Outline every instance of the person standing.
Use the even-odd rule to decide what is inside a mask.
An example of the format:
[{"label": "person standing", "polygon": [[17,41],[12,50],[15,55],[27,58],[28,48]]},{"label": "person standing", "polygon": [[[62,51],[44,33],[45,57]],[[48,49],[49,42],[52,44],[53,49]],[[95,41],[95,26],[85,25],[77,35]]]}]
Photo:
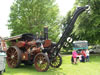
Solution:
[{"label": "person standing", "polygon": [[89,62],[89,52],[87,48],[86,53],[86,62]]},{"label": "person standing", "polygon": [[77,50],[73,50],[72,55],[74,65],[75,64],[77,64],[77,55],[78,55],[76,51]]},{"label": "person standing", "polygon": [[81,51],[82,57],[82,58],[81,62],[85,62],[86,54],[87,53],[83,50]]}]

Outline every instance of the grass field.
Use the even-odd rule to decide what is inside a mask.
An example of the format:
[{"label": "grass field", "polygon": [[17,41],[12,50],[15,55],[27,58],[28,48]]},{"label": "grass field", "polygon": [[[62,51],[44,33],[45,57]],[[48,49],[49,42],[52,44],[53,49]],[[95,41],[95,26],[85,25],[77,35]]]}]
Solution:
[{"label": "grass field", "polygon": [[37,72],[35,68],[33,67],[35,66],[27,66],[21,65],[20,68],[13,68],[15,69],[9,68],[10,67],[6,66],[6,72],[2,74],[5,75],[100,75],[100,56],[98,55],[92,55],[90,58],[90,62],[82,63],[80,63],[80,62],[76,65],[71,64],[71,60],[70,62],[71,56],[62,56],[63,60],[63,63],[60,68],[55,69],[51,67],[49,69],[47,72]]}]

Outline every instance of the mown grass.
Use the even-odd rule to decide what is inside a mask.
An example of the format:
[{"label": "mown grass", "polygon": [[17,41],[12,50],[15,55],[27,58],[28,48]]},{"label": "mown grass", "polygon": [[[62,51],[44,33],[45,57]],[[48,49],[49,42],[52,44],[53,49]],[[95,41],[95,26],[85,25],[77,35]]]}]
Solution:
[{"label": "mown grass", "polygon": [[6,68],[6,72],[2,74],[5,75],[100,75],[100,56],[98,55],[91,55],[90,60],[90,62],[80,63],[80,62],[76,65],[71,64],[70,58],[71,60],[71,56],[62,56],[63,60],[63,62],[61,66],[60,67],[60,68],[55,69],[51,67],[49,69],[47,72],[37,72],[35,68],[33,67],[35,66],[27,66],[21,65],[20,68],[13,68],[13,69],[8,67],[7,65]]}]

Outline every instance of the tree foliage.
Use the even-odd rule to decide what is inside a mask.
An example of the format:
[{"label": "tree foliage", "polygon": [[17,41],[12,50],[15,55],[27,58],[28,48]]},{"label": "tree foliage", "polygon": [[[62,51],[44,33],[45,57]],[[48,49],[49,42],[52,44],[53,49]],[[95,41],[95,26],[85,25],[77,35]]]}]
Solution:
[{"label": "tree foliage", "polygon": [[[100,32],[100,20],[99,22],[100,18],[100,0],[76,0],[76,1],[72,10],[71,11],[72,14],[73,12],[76,8],[78,6],[84,6],[88,4],[90,5],[90,10],[85,12],[80,15],[75,24],[74,31],[73,29],[72,35],[73,35],[75,40],[87,40],[90,42],[88,43],[95,44],[100,44],[100,34],[99,36]],[[68,14],[67,16],[69,16]]]},{"label": "tree foliage", "polygon": [[[11,35],[12,36],[25,33],[31,33],[35,34],[37,32],[43,32],[43,30],[44,26],[48,26],[49,30],[49,35],[51,39],[55,40],[57,39],[53,37],[57,37],[59,33],[59,25],[58,16],[59,10],[57,4],[56,5],[55,0],[16,0],[11,7],[11,11],[10,16],[8,23],[8,28],[12,30]],[[50,35],[54,34],[53,35],[53,36]]]}]

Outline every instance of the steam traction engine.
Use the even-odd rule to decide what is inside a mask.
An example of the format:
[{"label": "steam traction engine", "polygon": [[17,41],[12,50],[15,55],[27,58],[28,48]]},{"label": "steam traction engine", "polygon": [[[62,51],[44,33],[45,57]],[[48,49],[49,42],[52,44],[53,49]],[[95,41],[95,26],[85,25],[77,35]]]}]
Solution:
[{"label": "steam traction engine", "polygon": [[34,64],[35,67],[37,71],[44,72],[42,71],[47,71],[50,65],[51,66],[55,68],[56,68],[60,67],[62,63],[62,59],[59,53],[62,46],[66,39],[70,34],[71,33],[74,26],[74,24],[77,18],[80,14],[81,13],[87,9],[89,7],[78,7],[74,14],[72,19],[71,19],[70,23],[65,29],[65,30],[62,35],[59,41],[57,42],[59,43],[54,43],[50,40],[48,38],[48,29],[46,26],[44,29],[44,37],[37,37],[36,35],[30,34],[24,34],[20,35],[5,39],[5,41],[9,41],[11,42],[11,46],[8,49],[6,53],[7,53],[7,62],[9,67],[14,68],[19,67],[20,64],[23,63],[26,65],[30,65]]}]

